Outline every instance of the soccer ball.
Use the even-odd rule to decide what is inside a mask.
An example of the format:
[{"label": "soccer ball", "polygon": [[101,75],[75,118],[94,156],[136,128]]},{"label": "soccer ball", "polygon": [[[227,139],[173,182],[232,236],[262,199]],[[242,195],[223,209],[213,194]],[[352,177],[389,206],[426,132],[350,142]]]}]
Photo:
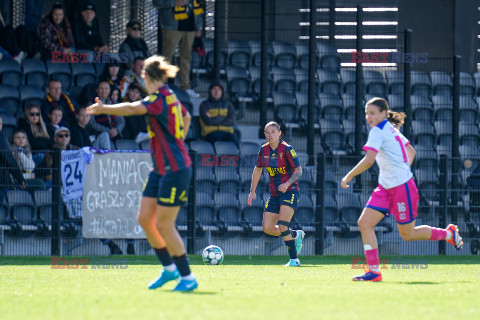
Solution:
[{"label": "soccer ball", "polygon": [[224,258],[224,254],[220,247],[213,245],[209,245],[203,250],[202,257],[205,264],[210,265],[218,265],[222,263]]}]

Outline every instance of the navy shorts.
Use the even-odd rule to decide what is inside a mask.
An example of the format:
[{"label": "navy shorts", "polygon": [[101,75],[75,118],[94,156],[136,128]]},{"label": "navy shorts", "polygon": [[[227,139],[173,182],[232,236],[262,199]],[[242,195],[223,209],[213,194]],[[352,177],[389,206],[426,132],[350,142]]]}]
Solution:
[{"label": "navy shorts", "polygon": [[162,176],[152,171],[149,175],[143,189],[143,197],[157,198],[159,206],[181,206],[186,205],[188,197],[188,189],[192,175],[192,171],[191,167],[187,167],[176,172],[170,172]]},{"label": "navy shorts", "polygon": [[265,205],[264,212],[270,212],[278,214],[280,211],[280,205],[286,205],[293,208],[295,211],[298,207],[298,205],[300,194],[298,191],[288,191],[284,193],[279,192],[279,196],[271,196]]}]

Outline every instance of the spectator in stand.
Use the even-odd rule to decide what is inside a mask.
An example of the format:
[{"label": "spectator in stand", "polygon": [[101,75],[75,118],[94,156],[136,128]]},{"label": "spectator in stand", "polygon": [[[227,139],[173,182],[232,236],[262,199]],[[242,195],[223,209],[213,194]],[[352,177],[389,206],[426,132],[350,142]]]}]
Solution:
[{"label": "spectator in stand", "polygon": [[32,156],[32,153],[25,131],[18,129],[14,133],[12,138],[11,145],[13,155],[19,166],[22,171],[24,179],[34,179],[35,177],[34,168],[35,170],[35,163]]},{"label": "spectator in stand", "polygon": [[101,37],[100,33],[98,20],[96,17],[96,8],[94,4],[87,2],[81,6],[81,15],[75,18],[72,29],[77,51],[80,51],[89,53],[89,61],[92,61],[94,54],[108,53],[110,47],[104,43]]},{"label": "spectator in stand", "polygon": [[127,35],[126,39],[123,41],[119,48],[119,54],[127,54],[128,60],[125,65],[126,69],[130,68],[136,57],[150,57],[151,54],[144,39],[142,39],[141,34],[141,30],[142,30],[140,22],[137,20],[132,20],[127,23],[126,29]]},{"label": "spectator in stand", "polygon": [[63,109],[59,106],[55,106],[50,109],[49,116],[48,114],[49,121],[46,125],[47,131],[50,137],[52,137],[52,143],[53,141],[54,134],[56,130],[56,129],[60,127],[60,123],[62,119],[63,113]]},{"label": "spectator in stand", "polygon": [[203,101],[200,106],[200,116],[201,132],[203,139],[212,143],[212,144],[216,141],[229,141],[235,143],[237,143],[234,133],[235,115],[233,104],[228,100],[223,97],[224,88],[219,81],[212,81],[209,88],[209,98]]},{"label": "spectator in stand", "polygon": [[39,106],[35,104],[28,104],[25,109],[25,114],[24,118],[19,119],[18,128],[23,130],[26,134],[33,153],[33,160],[37,166],[36,177],[44,179],[48,185],[51,181],[51,174],[50,170],[45,170],[47,166],[45,159],[46,152],[52,147],[53,143],[51,138],[48,133],[45,125],[42,119]]},{"label": "spectator in stand", "polygon": [[42,60],[52,60],[52,51],[59,51],[68,55],[75,51],[75,45],[70,24],[65,14],[63,6],[58,2],[56,2],[46,17],[42,19],[38,28],[38,34],[40,38],[40,42],[42,55]]},{"label": "spectator in stand", "polygon": [[133,62],[131,66],[131,69],[126,72],[127,77],[130,79],[130,83],[137,83],[141,86],[142,90],[141,95],[142,98],[146,96],[147,93],[145,85],[145,81],[142,75],[144,64],[145,57],[136,57]]},{"label": "spectator in stand", "polygon": [[180,43],[180,59],[179,63],[180,71],[180,87],[185,90],[192,97],[199,97],[200,95],[191,89],[190,80],[190,65],[192,48],[195,37],[201,37],[201,33],[203,28],[203,16],[204,10],[196,0],[153,0],[153,4],[159,11],[159,16],[162,28],[163,48],[162,55],[171,61],[176,48]]},{"label": "spectator in stand", "polygon": [[62,120],[60,123],[61,126],[68,126],[76,121],[76,111],[78,107],[77,103],[71,98],[62,92],[62,85],[60,81],[55,79],[51,79],[48,83],[46,91],[47,92],[45,100],[42,103],[42,114],[43,120],[48,122],[49,118],[50,110],[54,107],[61,107],[63,112]]},{"label": "spectator in stand", "polygon": [[120,92],[120,90],[116,87],[115,87],[111,90],[110,97],[111,99],[113,104],[114,104],[118,103],[121,97]]},{"label": "spectator in stand", "polygon": [[[26,183],[21,170],[19,167],[17,162],[13,156],[13,154],[9,144],[5,136],[2,131],[3,120],[0,116],[0,203],[3,202],[5,189],[14,188],[19,185],[22,189],[26,189]],[[15,182],[12,181],[11,176]]]},{"label": "spectator in stand", "polygon": [[70,130],[66,127],[60,127],[56,129],[54,139],[55,142],[51,149],[70,150],[77,150],[80,148],[70,143],[71,138],[70,135]]},{"label": "spectator in stand", "polygon": [[[121,133],[125,126],[125,120],[123,116],[119,116],[111,115],[103,114],[105,115],[97,115],[91,120],[89,124],[92,129],[96,134],[100,134],[102,132],[108,132],[110,139],[114,141],[121,137]],[[97,89],[97,95],[100,100],[105,104],[112,104],[112,101],[109,96],[110,94],[110,86],[108,82],[103,81],[98,84]],[[94,98],[92,98],[90,104],[94,104]]]},{"label": "spectator in stand", "polygon": [[[24,118],[19,119],[18,128],[23,130],[26,134],[30,145],[33,151],[42,151],[46,150],[51,149],[53,144],[52,140],[47,131],[46,126],[41,116],[40,109],[38,105],[34,104],[28,104],[25,109]],[[36,158],[34,154],[34,160],[38,165],[44,158],[40,156]]]},{"label": "spectator in stand", "polygon": [[114,88],[118,88],[120,90],[120,94],[119,99],[125,96],[128,86],[131,81],[129,77],[125,75],[124,68],[120,65],[118,61],[113,61],[113,62],[106,64],[103,71],[102,75],[100,77],[100,81],[105,81],[109,83],[112,92]]},{"label": "spectator in stand", "polygon": [[26,52],[23,51],[17,38],[17,33],[19,37],[23,36],[15,31],[11,25],[5,26],[0,22],[0,59],[12,59],[16,60],[20,65],[22,61],[26,56]]},{"label": "spectator in stand", "polygon": [[71,143],[79,147],[92,147],[100,149],[111,149],[110,140],[108,132],[102,132],[95,138],[95,132],[91,129],[90,124],[92,120],[90,115],[86,113],[85,107],[81,107],[77,114],[77,122],[74,123],[71,128]]},{"label": "spectator in stand", "polygon": [[41,16],[44,4],[44,0],[27,0],[23,3],[25,3],[25,11],[23,24],[28,32],[33,32],[37,33],[37,29],[40,23],[42,17]]},{"label": "spectator in stand", "polygon": [[[125,117],[125,127],[123,131],[122,136],[128,139],[134,140],[139,143],[145,140],[149,140],[149,136],[147,132],[147,125],[145,116],[135,116]],[[127,90],[127,94],[123,100],[123,102],[132,102],[137,101],[141,99],[141,95],[142,87],[137,83],[132,83]]]}]

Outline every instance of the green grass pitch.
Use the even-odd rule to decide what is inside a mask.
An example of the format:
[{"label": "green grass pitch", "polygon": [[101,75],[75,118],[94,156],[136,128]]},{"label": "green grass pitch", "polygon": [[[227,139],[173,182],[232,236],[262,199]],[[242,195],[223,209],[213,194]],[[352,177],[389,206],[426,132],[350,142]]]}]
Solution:
[{"label": "green grass pitch", "polygon": [[146,285],[157,276],[160,268],[155,257],[120,257],[111,259],[128,259],[128,269],[92,270],[90,265],[88,269],[51,269],[51,258],[0,257],[0,319],[188,319],[367,319],[480,319],[480,256],[438,256],[408,257],[428,261],[427,269],[392,269],[390,264],[383,272],[383,283],[361,283],[351,281],[351,277],[364,271],[352,269],[350,256],[300,257],[303,264],[301,268],[288,268],[281,266],[287,261],[287,257],[227,256],[222,266],[204,266],[199,256],[191,256],[192,269],[199,282],[199,288],[193,293],[171,293],[174,282],[156,290],[147,290]]}]

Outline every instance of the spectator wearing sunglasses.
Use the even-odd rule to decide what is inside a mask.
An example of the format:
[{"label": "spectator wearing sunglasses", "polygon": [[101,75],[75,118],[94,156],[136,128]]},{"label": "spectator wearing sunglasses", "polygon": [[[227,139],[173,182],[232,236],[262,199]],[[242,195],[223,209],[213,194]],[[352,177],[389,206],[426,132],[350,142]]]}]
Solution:
[{"label": "spectator wearing sunglasses", "polygon": [[144,39],[142,39],[141,34],[141,30],[142,30],[140,22],[137,20],[132,20],[127,23],[126,29],[127,36],[120,46],[119,51],[120,56],[122,53],[128,57],[128,61],[123,65],[126,69],[130,68],[136,57],[150,57],[151,54]]},{"label": "spectator wearing sunglasses", "polygon": [[18,129],[23,130],[26,134],[32,150],[32,157],[36,165],[36,172],[35,177],[44,179],[47,182],[51,181],[51,174],[49,170],[45,170],[48,165],[45,163],[46,153],[52,146],[53,142],[47,131],[46,126],[41,115],[40,108],[37,104],[30,103],[26,106],[24,118],[19,119]]},{"label": "spectator wearing sunglasses", "polygon": [[52,149],[69,150],[77,150],[80,148],[78,147],[70,144],[71,137],[70,136],[70,130],[66,127],[60,127],[56,129],[54,139],[55,142],[52,148]]},{"label": "spectator wearing sunglasses", "polygon": [[43,157],[36,159],[35,155],[40,151],[42,151],[52,148],[53,142],[47,131],[46,126],[41,115],[40,108],[37,104],[33,104],[26,105],[25,111],[24,118],[19,119],[19,123],[18,128],[23,130],[26,134],[30,145],[34,154],[34,159],[37,164],[43,160]]}]

